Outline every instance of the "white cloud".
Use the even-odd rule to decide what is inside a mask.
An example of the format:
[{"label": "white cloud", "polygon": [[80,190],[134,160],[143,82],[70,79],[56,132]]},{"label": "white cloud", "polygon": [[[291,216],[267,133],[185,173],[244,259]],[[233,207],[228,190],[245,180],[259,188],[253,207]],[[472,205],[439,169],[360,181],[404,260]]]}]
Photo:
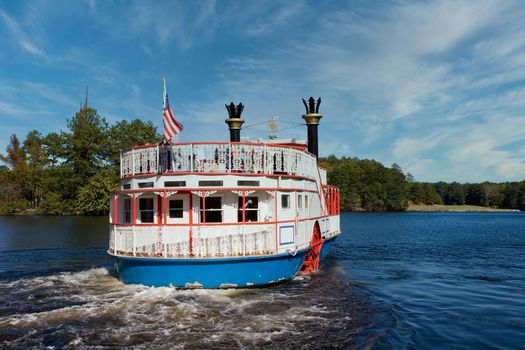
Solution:
[{"label": "white cloud", "polygon": [[42,57],[46,57],[46,55],[42,49],[32,40],[30,38],[28,34],[23,30],[21,25],[4,12],[5,11],[0,10],[0,17],[18,45],[26,52],[34,55]]},{"label": "white cloud", "polygon": [[[90,12],[86,24],[107,35],[104,41],[123,48],[122,52],[140,51],[149,61],[133,64],[132,59],[122,69],[120,58],[103,53],[97,43],[77,45],[58,50],[50,45],[52,35],[45,32],[55,18],[49,3],[32,3],[22,18],[13,17],[0,10],[0,19],[22,51],[38,59],[33,64],[70,74],[81,72],[86,84],[70,79],[56,84],[38,83],[26,85],[38,98],[71,108],[69,89],[78,89],[82,98],[84,84],[97,85],[93,90],[98,110],[110,120],[138,116],[153,120],[160,127],[160,110],[154,93],[150,93],[153,79],[176,72],[183,66],[215,72],[204,77],[196,75],[191,89],[200,84],[199,90],[191,93],[184,91],[186,102],[171,100],[176,114],[186,126],[184,137],[205,140],[216,134],[227,136],[225,102],[245,102],[246,124],[261,122],[277,115],[284,121],[301,122],[301,97],[323,96],[320,153],[375,158],[388,164],[395,161],[420,180],[501,180],[519,178],[523,167],[523,155],[525,95],[525,30],[523,24],[525,9],[520,2],[474,1],[392,2],[370,5],[351,2],[337,4],[284,1],[229,3],[215,1],[158,3],[130,2],[124,5],[90,0],[71,9],[58,6],[61,14]],[[16,92],[1,84],[0,110],[16,114]],[[283,132],[278,136],[304,138],[304,128],[300,126]],[[248,128],[242,134],[254,138],[267,134]],[[185,63],[198,55],[208,60]],[[129,67],[138,67],[130,76]]]},{"label": "white cloud", "polygon": [[[517,174],[523,164],[514,151],[497,150],[510,139],[517,140],[524,135],[505,129],[495,133],[500,124],[517,122],[524,107],[524,90],[521,86],[494,89],[497,85],[525,77],[525,68],[514,65],[518,57],[525,57],[524,35],[519,14],[524,12],[512,2],[502,3],[493,1],[465,2],[440,1],[436,2],[407,2],[389,6],[380,6],[374,14],[341,9],[338,14],[325,15],[317,23],[315,30],[299,34],[292,41],[274,48],[271,54],[231,59],[226,62],[223,86],[230,90],[239,90],[248,95],[273,96],[278,101],[292,100],[304,90],[314,90],[335,95],[348,101],[335,109],[334,118],[360,129],[360,140],[349,140],[363,150],[383,144],[380,160],[389,159],[391,153],[397,162],[421,178],[436,180],[443,175],[465,180],[471,175],[480,180],[506,179]],[[497,49],[501,46],[508,54],[502,67],[490,66],[486,62],[503,60],[502,55],[479,55]],[[332,144],[348,142],[346,135],[332,125],[334,132]],[[512,23],[505,22],[509,15]]]}]

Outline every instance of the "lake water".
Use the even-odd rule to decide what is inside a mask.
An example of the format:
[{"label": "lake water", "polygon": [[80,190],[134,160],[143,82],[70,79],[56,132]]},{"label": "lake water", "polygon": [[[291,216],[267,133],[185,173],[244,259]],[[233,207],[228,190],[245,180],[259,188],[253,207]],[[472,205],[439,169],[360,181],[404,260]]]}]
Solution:
[{"label": "lake water", "polygon": [[319,272],[310,277],[298,277],[288,283],[270,288],[239,290],[183,290],[124,285],[115,278],[110,258],[106,255],[108,226],[105,218],[49,217],[0,217],[0,348],[43,347],[60,348],[117,347],[193,349],[212,348],[301,348],[305,349],[332,348],[416,349],[429,348],[458,349],[503,349],[524,348],[525,337],[525,213],[387,213],[383,214],[342,214],[342,234]]}]

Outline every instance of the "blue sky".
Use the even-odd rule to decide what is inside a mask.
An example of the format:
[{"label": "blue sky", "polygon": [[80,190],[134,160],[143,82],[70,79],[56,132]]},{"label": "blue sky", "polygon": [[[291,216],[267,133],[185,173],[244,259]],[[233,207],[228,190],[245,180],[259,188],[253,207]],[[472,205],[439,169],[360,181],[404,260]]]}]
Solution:
[{"label": "blue sky", "polygon": [[[227,140],[225,103],[242,101],[246,106],[243,114],[248,125],[278,116],[283,128],[286,122],[302,122],[303,107],[300,97],[322,96],[320,135],[320,154],[376,159],[387,165],[395,162],[420,181],[458,181],[463,182],[525,180],[525,4],[521,1],[346,1],[70,1],[5,1],[0,4],[0,149],[3,154],[12,132],[23,139],[30,129],[45,133],[66,129],[66,120],[74,115],[84,97],[85,86],[89,86],[90,105],[109,121],[139,118],[153,121],[161,131],[162,86],[161,78],[166,76],[172,110],[185,127],[181,141]],[[280,131],[279,137],[305,138],[306,128],[299,127]],[[268,134],[253,127],[242,132],[253,139]]]}]

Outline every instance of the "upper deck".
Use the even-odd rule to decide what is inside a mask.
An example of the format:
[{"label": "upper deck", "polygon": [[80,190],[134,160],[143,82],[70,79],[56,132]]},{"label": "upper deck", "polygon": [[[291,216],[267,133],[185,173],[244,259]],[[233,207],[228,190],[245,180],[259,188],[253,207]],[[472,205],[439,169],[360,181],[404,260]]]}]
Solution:
[{"label": "upper deck", "polygon": [[315,180],[319,177],[316,157],[311,154],[301,145],[296,146],[277,144],[238,142],[201,142],[197,143],[176,143],[168,145],[149,145],[133,147],[121,151],[120,162],[120,178],[135,176],[146,176],[168,174],[240,174],[247,175],[254,174],[263,176],[271,175],[295,176]]}]

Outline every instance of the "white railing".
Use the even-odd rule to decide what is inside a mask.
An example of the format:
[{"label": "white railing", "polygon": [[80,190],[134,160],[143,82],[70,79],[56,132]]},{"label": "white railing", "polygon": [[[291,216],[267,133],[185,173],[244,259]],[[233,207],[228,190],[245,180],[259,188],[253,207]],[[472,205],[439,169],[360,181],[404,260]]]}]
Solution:
[{"label": "white railing", "polygon": [[263,224],[259,225],[235,226],[202,226],[194,227],[190,240],[189,226],[123,226],[111,225],[110,234],[110,250],[113,254],[146,257],[225,257],[274,254],[276,245],[274,225]]},{"label": "white railing", "polygon": [[172,172],[215,172],[269,174],[284,174],[307,177],[313,179],[317,177],[317,166],[315,157],[300,149],[285,146],[250,143],[186,143],[184,144],[162,145],[154,145],[143,147],[138,147],[121,152],[121,177],[144,174],[150,174]]}]

